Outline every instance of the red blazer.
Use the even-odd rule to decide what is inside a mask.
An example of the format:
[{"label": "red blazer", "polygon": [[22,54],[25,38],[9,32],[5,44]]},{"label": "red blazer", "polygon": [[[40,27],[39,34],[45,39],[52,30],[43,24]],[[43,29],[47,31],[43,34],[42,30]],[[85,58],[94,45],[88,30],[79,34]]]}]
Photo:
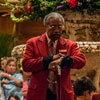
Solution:
[{"label": "red blazer", "polygon": [[100,100],[100,93],[94,93],[92,97],[92,100]]},{"label": "red blazer", "polygon": [[[42,58],[48,56],[48,45],[47,41],[46,36],[44,33],[41,37],[39,36],[32,38],[27,41],[26,51],[24,55],[22,63],[24,71],[28,72],[32,72],[32,74],[29,87],[28,93],[27,100],[46,100],[46,96],[48,85],[48,80],[47,82],[48,74],[48,70],[44,70],[43,64],[42,62]],[[61,71],[61,100],[74,100],[74,95],[70,78],[70,69],[72,68],[79,69],[83,67],[85,65],[86,61],[85,57],[79,50],[77,46],[77,43],[73,42],[72,41],[67,39],[62,39],[64,38],[60,37],[58,42],[56,50],[56,54],[60,53],[58,52],[63,52],[61,53],[66,54],[73,58],[74,60],[73,64],[69,68],[65,66]],[[56,83],[57,100],[58,100],[58,83]],[[56,73],[56,80],[58,79]]]}]

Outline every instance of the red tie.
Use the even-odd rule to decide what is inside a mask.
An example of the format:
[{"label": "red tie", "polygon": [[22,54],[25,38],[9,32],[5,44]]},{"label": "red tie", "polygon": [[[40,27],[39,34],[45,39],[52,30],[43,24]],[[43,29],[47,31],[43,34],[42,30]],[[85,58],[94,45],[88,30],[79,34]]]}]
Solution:
[{"label": "red tie", "polygon": [[[50,92],[55,93],[55,89],[56,91],[55,86],[55,75],[53,71],[49,71],[48,82],[48,88],[52,91]],[[50,41],[49,44],[49,48],[51,55],[54,55],[54,50],[55,50],[54,46],[54,42],[52,41]]]},{"label": "red tie", "polygon": [[51,53],[53,53],[55,48],[54,47],[54,42],[52,41],[49,42],[50,48]]}]

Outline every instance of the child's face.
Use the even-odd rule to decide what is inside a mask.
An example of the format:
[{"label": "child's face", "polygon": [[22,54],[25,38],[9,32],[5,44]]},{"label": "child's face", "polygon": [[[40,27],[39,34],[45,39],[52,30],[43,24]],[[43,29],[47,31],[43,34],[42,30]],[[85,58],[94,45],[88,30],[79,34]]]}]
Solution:
[{"label": "child's face", "polygon": [[92,100],[93,92],[92,93],[88,93],[86,97],[86,100]]},{"label": "child's face", "polygon": [[5,59],[4,58],[1,62],[1,67],[4,71],[5,69],[5,67],[7,63],[7,60]]},{"label": "child's face", "polygon": [[7,73],[11,74],[12,76],[16,71],[16,67],[15,62],[11,61],[6,67]]},{"label": "child's face", "polygon": [[10,100],[17,100],[13,97],[11,97]]}]

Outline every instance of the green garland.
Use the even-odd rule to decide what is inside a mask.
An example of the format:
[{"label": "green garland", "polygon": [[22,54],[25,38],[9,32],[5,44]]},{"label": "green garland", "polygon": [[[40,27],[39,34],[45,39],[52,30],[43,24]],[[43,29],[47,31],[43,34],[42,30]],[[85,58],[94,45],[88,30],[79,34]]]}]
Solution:
[{"label": "green garland", "polygon": [[24,20],[28,20],[30,18],[27,16],[25,16],[18,18],[15,17],[14,13],[11,12],[10,18],[11,16],[12,21],[19,22],[23,22]]},{"label": "green garland", "polygon": [[42,0],[39,0],[41,4],[46,6],[47,7],[56,6],[57,2],[57,0],[49,2],[48,1],[46,2]]},{"label": "green garland", "polygon": [[16,8],[14,8],[14,5],[8,3],[8,0],[4,0],[6,5],[7,5],[7,7],[11,9],[12,12],[11,12],[10,16],[12,20],[12,21],[19,22],[24,22],[22,21],[27,20],[30,19],[26,16],[20,17],[21,18],[16,18],[13,12],[15,12]]},{"label": "green garland", "polygon": [[[100,0],[76,0],[76,1],[80,3],[82,5],[78,5],[78,3],[76,4],[72,4],[72,2],[68,2],[65,0],[25,0],[22,4],[21,0],[18,4],[14,5],[9,3],[8,0],[3,0],[5,1],[5,5],[9,8],[11,9],[10,16],[11,17],[13,21],[18,22],[23,22],[25,20],[29,20],[27,19],[34,20],[40,18],[42,18],[47,14],[53,11],[62,10],[73,9],[71,10],[82,11],[84,9],[86,9],[92,12],[93,12],[93,8],[95,11],[96,7],[98,9],[100,9]],[[19,6],[20,3],[22,5],[24,10],[20,10],[22,13],[21,17],[17,18],[15,15],[16,11],[16,6]],[[71,0],[73,1],[75,1],[75,0]],[[20,6],[19,9],[21,9]],[[70,1],[72,1],[70,0],[68,0]]]},{"label": "green garland", "polygon": [[[28,20],[30,18],[26,16],[25,16],[18,18],[16,18],[13,12],[11,12],[10,16],[12,20],[12,21],[19,22],[23,22],[24,20]],[[13,8],[12,11],[16,11],[15,10],[15,8]]]}]

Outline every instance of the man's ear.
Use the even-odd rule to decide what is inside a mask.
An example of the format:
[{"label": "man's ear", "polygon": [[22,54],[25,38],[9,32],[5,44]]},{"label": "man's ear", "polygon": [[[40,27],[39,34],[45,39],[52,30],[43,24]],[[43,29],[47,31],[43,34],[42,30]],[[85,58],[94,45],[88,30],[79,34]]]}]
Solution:
[{"label": "man's ear", "polygon": [[86,96],[86,98],[89,94],[89,90],[87,90],[83,92],[83,96]]}]

